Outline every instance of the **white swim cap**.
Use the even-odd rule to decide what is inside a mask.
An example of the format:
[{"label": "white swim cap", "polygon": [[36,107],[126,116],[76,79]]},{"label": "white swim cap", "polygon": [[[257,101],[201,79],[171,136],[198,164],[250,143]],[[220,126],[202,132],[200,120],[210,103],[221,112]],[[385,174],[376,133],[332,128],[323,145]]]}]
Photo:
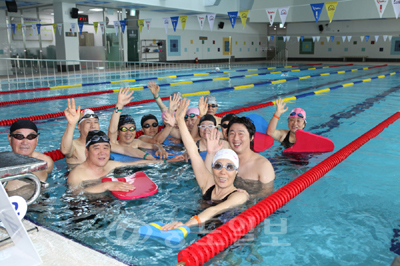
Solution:
[{"label": "white swim cap", "polygon": [[98,119],[98,116],[90,109],[85,109],[83,113],[81,111],[81,116],[78,122],[78,124],[79,124],[85,120],[89,118],[94,118]]},{"label": "white swim cap", "polygon": [[222,159],[227,159],[231,160],[236,167],[239,168],[239,159],[237,155],[233,150],[229,149],[220,149],[215,155],[212,163],[214,164],[217,160]]},{"label": "white swim cap", "polygon": [[216,67],[216,70],[217,72],[221,70],[220,69],[219,67]]}]

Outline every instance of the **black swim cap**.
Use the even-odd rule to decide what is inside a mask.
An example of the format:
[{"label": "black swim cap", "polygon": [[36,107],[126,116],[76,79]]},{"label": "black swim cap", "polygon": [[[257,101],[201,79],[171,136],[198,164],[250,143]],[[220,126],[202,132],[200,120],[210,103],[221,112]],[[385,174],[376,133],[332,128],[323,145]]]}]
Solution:
[{"label": "black swim cap", "polygon": [[38,129],[36,125],[31,121],[26,119],[22,119],[13,123],[10,128],[10,133],[14,132],[15,130],[22,129],[31,129],[35,131],[37,134],[38,130]]},{"label": "black swim cap", "polygon": [[122,126],[126,124],[131,124],[135,125],[136,128],[135,120],[133,119],[131,115],[121,115],[119,121],[118,125],[118,129]]},{"label": "black swim cap", "polygon": [[214,116],[209,114],[204,115],[201,119],[200,118],[199,125],[204,121],[210,121],[214,123],[214,126],[218,125],[217,124],[216,120]]},{"label": "black swim cap", "polygon": [[229,113],[227,114],[226,114],[222,117],[221,122],[222,125],[225,121],[229,121],[233,118],[238,116],[237,115],[233,113]]},{"label": "black swim cap", "polygon": [[98,130],[94,130],[89,132],[86,138],[86,148],[89,149],[89,146],[98,143],[110,143],[110,138],[102,131]]},{"label": "black swim cap", "polygon": [[147,114],[149,115],[144,115],[141,120],[141,126],[143,127],[144,124],[147,120],[152,119],[156,120],[158,124],[158,120],[154,115],[150,114]]}]

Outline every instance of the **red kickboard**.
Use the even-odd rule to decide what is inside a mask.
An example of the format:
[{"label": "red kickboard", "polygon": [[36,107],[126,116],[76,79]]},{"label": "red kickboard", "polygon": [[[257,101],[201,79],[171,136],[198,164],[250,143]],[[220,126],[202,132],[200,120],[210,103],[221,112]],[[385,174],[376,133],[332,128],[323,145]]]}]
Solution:
[{"label": "red kickboard", "polygon": [[136,199],[153,195],[158,192],[158,186],[143,172],[139,171],[129,176],[118,178],[103,178],[101,182],[114,181],[126,182],[135,186],[135,189],[127,192],[119,191],[111,191],[112,194],[119,199],[127,200]]},{"label": "red kickboard", "polygon": [[308,132],[299,129],[296,132],[296,143],[292,147],[288,148],[283,151],[284,154],[303,153],[317,153],[330,152],[334,150],[334,144],[330,139]]},{"label": "red kickboard", "polygon": [[270,136],[259,132],[255,132],[254,141],[254,152],[258,153],[262,152],[271,147],[274,143],[274,139]]}]

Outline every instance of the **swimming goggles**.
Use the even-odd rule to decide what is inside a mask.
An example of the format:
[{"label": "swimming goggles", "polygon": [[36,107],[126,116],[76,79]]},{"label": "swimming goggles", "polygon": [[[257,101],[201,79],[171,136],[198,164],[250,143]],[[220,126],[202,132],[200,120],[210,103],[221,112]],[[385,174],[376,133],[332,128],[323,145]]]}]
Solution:
[{"label": "swimming goggles", "polygon": [[201,129],[207,129],[205,128],[212,129],[216,127],[216,126],[209,124],[211,125],[203,125],[197,126]]},{"label": "swimming goggles", "polygon": [[87,114],[83,116],[82,116],[79,120],[78,124],[84,120],[90,118],[94,118],[99,119],[97,115],[95,114]]},{"label": "swimming goggles", "polygon": [[132,132],[135,131],[136,131],[136,127],[134,126],[132,126],[128,128],[126,127],[121,127],[119,130],[123,132],[129,131],[128,130]]},{"label": "swimming goggles", "polygon": [[158,123],[156,122],[152,123],[151,125],[149,124],[145,124],[144,123],[143,128],[150,128],[152,126],[153,127],[157,127],[158,125]]},{"label": "swimming goggles", "polygon": [[30,134],[27,136],[26,137],[22,134],[10,134],[10,136],[18,140],[22,140],[26,138],[26,139],[31,140],[35,139],[41,134],[39,133],[35,134]]},{"label": "swimming goggles", "polygon": [[289,117],[292,117],[297,115],[299,117],[304,119],[304,117],[302,113],[299,113],[294,112],[290,113]]},{"label": "swimming goggles", "polygon": [[101,141],[99,140],[101,139],[105,142],[109,143],[110,142],[110,138],[106,135],[95,135],[87,142],[85,147],[87,147],[90,143],[95,142]]},{"label": "swimming goggles", "polygon": [[216,104],[208,104],[208,108],[215,108],[219,106]]},{"label": "swimming goggles", "polygon": [[222,128],[227,129],[229,124],[220,124]]},{"label": "swimming goggles", "polygon": [[194,113],[192,113],[188,115],[184,115],[186,116],[183,118],[188,119],[188,117],[192,118],[196,117],[196,114]]},{"label": "swimming goggles", "polygon": [[212,168],[218,170],[222,170],[222,168],[224,168],[228,171],[234,171],[238,169],[235,165],[231,163],[227,163],[225,166],[221,163],[219,162],[215,162],[212,166]]}]

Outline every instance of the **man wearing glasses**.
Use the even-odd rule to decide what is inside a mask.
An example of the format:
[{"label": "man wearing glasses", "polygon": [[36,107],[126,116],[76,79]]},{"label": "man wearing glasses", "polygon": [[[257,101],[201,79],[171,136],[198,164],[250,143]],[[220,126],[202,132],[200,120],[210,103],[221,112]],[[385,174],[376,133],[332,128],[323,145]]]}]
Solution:
[{"label": "man wearing glasses", "polygon": [[[68,107],[64,111],[64,113],[68,122],[66,129],[62,137],[60,151],[65,155],[67,164],[69,169],[72,169],[86,160],[85,151],[86,137],[89,131],[95,130],[99,130],[99,121],[98,117],[92,110],[88,109],[84,110],[82,115],[80,106],[76,107],[74,99],[68,99]],[[80,131],[80,135],[77,139],[73,139],[73,136],[76,125],[78,125],[78,130]]]},{"label": "man wearing glasses", "polygon": [[[53,170],[54,164],[53,160],[48,156],[38,152],[35,149],[38,143],[39,135],[37,127],[31,120],[22,119],[13,123],[10,128],[10,133],[8,136],[9,143],[12,149],[12,152],[42,160],[47,162],[48,168],[44,170],[33,172],[41,181],[46,181],[49,173]],[[17,189],[28,184],[28,183],[18,180],[14,180],[7,183],[6,190],[9,191],[15,190]]]}]

